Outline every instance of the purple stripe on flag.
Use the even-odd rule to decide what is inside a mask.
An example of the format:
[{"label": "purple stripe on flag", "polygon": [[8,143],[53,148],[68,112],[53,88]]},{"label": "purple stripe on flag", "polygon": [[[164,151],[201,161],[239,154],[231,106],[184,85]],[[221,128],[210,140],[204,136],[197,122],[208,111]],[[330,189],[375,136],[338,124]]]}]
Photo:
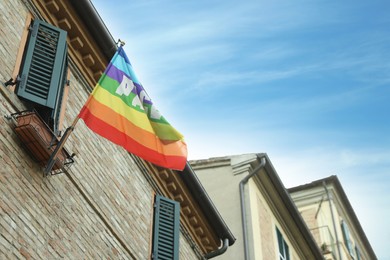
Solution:
[{"label": "purple stripe on flag", "polygon": [[108,69],[105,72],[106,75],[115,80],[119,82],[119,84],[122,80],[124,74],[127,78],[131,79],[130,75],[129,75],[125,73],[121,70],[117,68],[111,63],[108,65]]}]

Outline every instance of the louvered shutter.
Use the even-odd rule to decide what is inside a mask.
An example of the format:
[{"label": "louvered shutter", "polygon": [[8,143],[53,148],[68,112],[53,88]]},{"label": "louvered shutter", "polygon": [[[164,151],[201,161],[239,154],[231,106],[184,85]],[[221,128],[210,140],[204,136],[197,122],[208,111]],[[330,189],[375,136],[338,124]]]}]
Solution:
[{"label": "louvered shutter", "polygon": [[56,134],[58,130],[59,132],[59,123],[61,112],[61,108],[64,108],[63,103],[62,105],[64,98],[64,93],[65,85],[67,81],[67,73],[68,63],[67,59],[66,48],[65,49],[65,54],[63,57],[63,66],[60,72],[59,78],[60,78],[59,84],[59,89],[56,97],[55,106],[53,110],[52,111],[52,115],[51,115],[53,122],[53,129]]},{"label": "louvered shutter", "polygon": [[152,259],[173,259],[175,260],[179,258],[179,234],[180,212],[180,204],[177,202],[158,195],[157,194],[155,203],[154,218],[153,245]]},{"label": "louvered shutter", "polygon": [[67,33],[63,30],[53,26],[43,21],[36,19],[33,23],[25,50],[20,75],[20,81],[16,92],[18,96],[24,99],[49,108],[53,110],[53,119],[58,112],[60,100],[62,97],[62,93],[66,78],[67,52],[66,37]]}]

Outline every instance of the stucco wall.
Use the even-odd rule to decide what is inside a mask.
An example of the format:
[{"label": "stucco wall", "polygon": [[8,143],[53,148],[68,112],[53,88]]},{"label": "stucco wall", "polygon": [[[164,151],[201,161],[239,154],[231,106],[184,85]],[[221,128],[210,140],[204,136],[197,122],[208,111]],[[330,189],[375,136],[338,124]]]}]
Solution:
[{"label": "stucco wall", "polygon": [[229,247],[227,251],[218,257],[218,259],[224,259],[228,260],[233,259],[244,259],[244,256],[242,228],[239,192],[238,185],[243,175],[233,175],[231,166],[229,161],[229,163],[220,167],[210,168],[194,167],[196,174],[220,213],[223,216],[226,223],[237,239],[233,246]]},{"label": "stucco wall", "polygon": [[[15,107],[22,107],[22,104],[9,88],[0,85],[0,134],[0,259],[24,258],[39,259],[55,259],[64,257],[70,259],[147,259],[150,253],[152,216],[154,191],[133,159],[125,150],[96,135],[80,120],[65,146],[71,152],[77,153],[76,161],[67,173],[49,177],[43,177],[43,171],[31,158],[13,132],[11,122],[3,116],[16,112]],[[20,40],[28,11],[21,0],[2,0],[0,4],[0,81],[5,83],[11,76],[14,68]],[[76,68],[71,66],[70,91],[66,111],[65,126],[69,126],[88,97],[88,93],[75,75]],[[180,259],[198,259],[187,240],[180,236]]]}]

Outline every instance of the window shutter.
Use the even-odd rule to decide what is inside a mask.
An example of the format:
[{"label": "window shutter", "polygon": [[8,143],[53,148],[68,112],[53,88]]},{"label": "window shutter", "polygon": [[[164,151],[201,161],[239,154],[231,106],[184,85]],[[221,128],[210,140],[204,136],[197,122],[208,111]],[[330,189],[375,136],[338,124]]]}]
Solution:
[{"label": "window shutter", "polygon": [[180,205],[178,202],[165,198],[161,196],[157,195],[155,203],[154,220],[153,241],[153,245],[152,258],[155,259],[175,259],[175,260],[179,258],[179,233],[180,211]]},{"label": "window shutter", "polygon": [[279,254],[283,256],[284,254],[284,240],[281,233],[280,232],[276,227],[277,237],[278,243],[279,253]]},{"label": "window shutter", "polygon": [[343,219],[341,222],[341,225],[343,233],[344,241],[350,255],[353,256],[354,256],[353,248],[352,245],[352,241],[351,241],[349,228],[347,224]]},{"label": "window shutter", "polygon": [[49,108],[55,111],[53,115],[58,114],[57,106],[62,95],[62,91],[66,78],[67,51],[66,38],[67,33],[63,30],[53,26],[43,21],[36,19],[33,23],[25,50],[23,61],[20,73],[20,81],[17,90],[17,95],[24,99]]},{"label": "window shutter", "polygon": [[56,133],[60,130],[59,128],[61,112],[61,109],[65,107],[63,104],[64,98],[64,94],[65,86],[67,83],[67,72],[68,64],[67,57],[66,52],[63,58],[63,66],[61,71],[60,72],[60,84],[55,103],[55,107],[52,111],[53,127],[54,132]]}]

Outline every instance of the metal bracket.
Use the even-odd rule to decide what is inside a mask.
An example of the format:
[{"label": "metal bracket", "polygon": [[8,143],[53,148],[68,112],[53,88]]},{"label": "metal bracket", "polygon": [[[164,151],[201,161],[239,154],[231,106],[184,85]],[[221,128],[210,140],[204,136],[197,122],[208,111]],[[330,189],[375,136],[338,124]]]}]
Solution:
[{"label": "metal bracket", "polygon": [[[48,176],[52,170],[53,167],[57,160],[57,156],[61,148],[62,149],[64,145],[64,144],[68,137],[71,132],[73,131],[74,127],[75,126],[72,126],[67,128],[64,134],[60,140],[57,144],[54,150],[50,156],[50,157],[44,170],[44,176]],[[70,162],[69,164],[74,162],[74,160],[73,158],[75,154],[73,154],[67,158]]]},{"label": "metal bracket", "polygon": [[16,85],[20,80],[20,79],[18,76],[14,82],[13,78],[10,78],[8,81],[4,82],[3,83],[3,84],[5,87],[12,86]]}]

